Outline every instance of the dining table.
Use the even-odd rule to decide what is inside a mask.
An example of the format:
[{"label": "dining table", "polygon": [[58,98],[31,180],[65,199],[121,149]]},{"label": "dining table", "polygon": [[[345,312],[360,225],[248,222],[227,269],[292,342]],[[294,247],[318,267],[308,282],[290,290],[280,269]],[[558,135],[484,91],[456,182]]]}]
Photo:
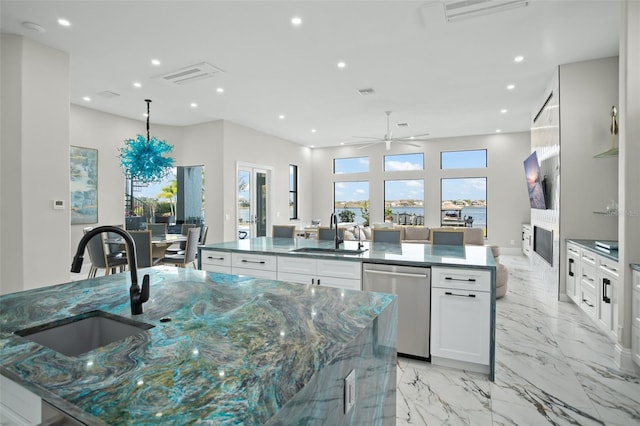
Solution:
[{"label": "dining table", "polygon": [[[187,236],[180,234],[160,234],[156,235],[152,235],[152,259],[160,259],[164,258],[167,250],[171,245],[178,243],[187,241]],[[123,238],[119,236],[109,237],[104,240],[106,244],[118,244],[124,247],[125,243]]]}]

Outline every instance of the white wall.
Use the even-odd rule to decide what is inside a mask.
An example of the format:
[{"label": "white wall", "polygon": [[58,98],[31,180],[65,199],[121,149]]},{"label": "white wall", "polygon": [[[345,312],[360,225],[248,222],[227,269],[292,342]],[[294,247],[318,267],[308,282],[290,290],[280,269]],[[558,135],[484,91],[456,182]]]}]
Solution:
[{"label": "white wall", "polygon": [[[2,59],[3,87],[2,194],[3,212],[2,251],[1,292],[6,293],[67,281],[70,264],[68,254],[70,242],[68,229],[69,219],[68,201],[69,197],[69,55],[21,37],[2,34]],[[67,200],[67,210],[53,210],[53,200]]]},{"label": "white wall", "polygon": [[[521,246],[521,223],[529,221],[529,205],[524,177],[523,160],[530,154],[530,140],[529,133],[514,133],[438,139],[421,143],[422,147],[418,148],[405,145],[392,146],[391,151],[386,151],[383,143],[362,149],[355,146],[318,149],[313,150],[313,216],[327,223],[333,208],[333,181],[369,180],[370,202],[370,223],[383,222],[384,202],[384,185],[385,175],[395,179],[424,179],[425,189],[425,225],[429,227],[440,227],[441,204],[440,183],[441,178],[470,177],[487,177],[487,203],[488,229],[487,242],[507,248]],[[440,151],[487,149],[487,168],[466,170],[440,170]],[[425,152],[425,171],[383,173],[383,155],[409,153]],[[368,156],[370,173],[366,174],[343,174],[336,178],[333,173],[333,158]]]}]

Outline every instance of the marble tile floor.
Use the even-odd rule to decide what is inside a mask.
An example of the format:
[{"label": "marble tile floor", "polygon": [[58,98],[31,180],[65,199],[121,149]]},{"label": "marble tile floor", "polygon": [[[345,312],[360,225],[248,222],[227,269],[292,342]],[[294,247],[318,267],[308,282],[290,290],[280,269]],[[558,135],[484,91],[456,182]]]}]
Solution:
[{"label": "marble tile floor", "polygon": [[609,425],[621,426],[640,425],[640,377],[624,373],[616,368],[613,358],[613,344],[573,302],[558,302],[546,284],[537,278],[527,257],[502,255],[501,260],[509,270],[509,288],[506,296],[497,301],[496,362],[495,382],[490,382],[485,375],[436,366],[429,363],[403,358],[398,358],[396,425]]}]

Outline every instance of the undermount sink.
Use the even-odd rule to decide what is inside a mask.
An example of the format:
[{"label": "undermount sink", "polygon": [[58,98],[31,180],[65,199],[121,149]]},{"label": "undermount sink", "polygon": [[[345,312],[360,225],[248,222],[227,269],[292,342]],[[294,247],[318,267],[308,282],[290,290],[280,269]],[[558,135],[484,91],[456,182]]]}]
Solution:
[{"label": "undermount sink", "polygon": [[143,332],[155,326],[108,313],[103,311],[95,310],[68,318],[17,331],[16,334],[68,356],[77,356],[106,345]]},{"label": "undermount sink", "polygon": [[342,249],[314,247],[306,247],[302,248],[291,250],[291,252],[304,253],[316,253],[337,254],[348,254],[352,255],[364,253],[368,249]]}]

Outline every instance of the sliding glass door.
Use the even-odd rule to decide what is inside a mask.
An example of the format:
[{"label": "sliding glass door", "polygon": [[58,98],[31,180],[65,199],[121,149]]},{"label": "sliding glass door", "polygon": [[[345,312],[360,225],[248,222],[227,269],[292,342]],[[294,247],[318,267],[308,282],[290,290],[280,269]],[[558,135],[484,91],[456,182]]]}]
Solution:
[{"label": "sliding glass door", "polygon": [[239,239],[244,239],[263,236],[267,236],[267,230],[270,222],[268,213],[269,201],[269,192],[270,171],[266,168],[239,164],[237,172],[237,231]]}]

